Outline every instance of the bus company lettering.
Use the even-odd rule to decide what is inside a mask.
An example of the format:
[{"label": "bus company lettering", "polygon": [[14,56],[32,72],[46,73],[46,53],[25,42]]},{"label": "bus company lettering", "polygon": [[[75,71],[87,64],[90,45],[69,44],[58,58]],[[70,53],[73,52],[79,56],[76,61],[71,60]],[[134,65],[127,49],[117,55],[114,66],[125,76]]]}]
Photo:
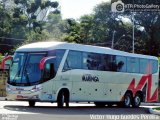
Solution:
[{"label": "bus company lettering", "polygon": [[82,76],[82,81],[95,82],[99,82],[99,78],[97,76],[93,76],[89,74],[86,74]]}]

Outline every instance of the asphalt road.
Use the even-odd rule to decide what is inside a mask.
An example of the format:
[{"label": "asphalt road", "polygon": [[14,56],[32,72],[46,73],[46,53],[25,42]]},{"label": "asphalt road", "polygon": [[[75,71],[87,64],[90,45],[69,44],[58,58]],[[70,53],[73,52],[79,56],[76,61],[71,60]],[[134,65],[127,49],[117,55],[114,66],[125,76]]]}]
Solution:
[{"label": "asphalt road", "polygon": [[36,103],[36,105],[34,108],[28,107],[28,103],[26,102],[4,101],[0,101],[0,120],[93,120],[123,120],[157,120],[155,119],[160,120],[160,116],[150,114],[148,111],[148,108],[154,106],[144,106],[144,105],[139,108],[120,108],[116,106],[111,107],[99,108],[95,107],[94,104],[70,104],[70,108],[57,108],[56,104],[46,103]]}]

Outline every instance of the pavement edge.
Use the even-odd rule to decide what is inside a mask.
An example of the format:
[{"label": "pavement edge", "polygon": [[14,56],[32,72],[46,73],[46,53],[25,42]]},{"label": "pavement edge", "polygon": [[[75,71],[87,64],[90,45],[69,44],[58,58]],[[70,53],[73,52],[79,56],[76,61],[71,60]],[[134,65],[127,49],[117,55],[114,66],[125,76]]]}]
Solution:
[{"label": "pavement edge", "polygon": [[160,115],[160,112],[159,112],[155,110],[152,109],[154,108],[149,108],[149,111],[151,114]]}]

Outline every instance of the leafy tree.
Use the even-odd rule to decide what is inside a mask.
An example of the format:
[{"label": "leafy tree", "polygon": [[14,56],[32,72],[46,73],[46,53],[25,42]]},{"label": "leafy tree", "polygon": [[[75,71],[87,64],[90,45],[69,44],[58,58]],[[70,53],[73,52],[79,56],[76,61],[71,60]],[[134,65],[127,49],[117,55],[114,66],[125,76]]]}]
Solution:
[{"label": "leafy tree", "polygon": [[40,41],[43,39],[45,40],[49,36],[47,31],[43,29],[46,22],[47,12],[50,9],[54,9],[53,13],[57,14],[59,13],[58,6],[58,2],[54,2],[43,0],[16,0],[12,1],[8,0],[1,0],[0,5],[0,16],[1,14],[0,22],[0,43],[1,43],[0,47],[0,51],[3,53],[10,51],[15,46],[23,44],[23,42],[26,43],[31,42]]},{"label": "leafy tree", "polygon": [[[143,31],[141,33],[143,37],[140,41],[140,44],[138,46],[140,49],[139,48],[136,52],[141,49],[142,53],[151,55],[158,56],[160,51],[159,52],[160,44],[160,34],[159,36],[160,28],[160,13],[152,11],[153,12],[142,11],[144,12],[134,12],[135,24],[135,28],[139,28],[139,27],[143,28]],[[160,1],[158,0],[153,1],[147,0],[135,0],[131,2],[132,1],[126,0],[121,0],[125,3],[129,3],[144,4],[154,4],[159,5],[160,3]],[[132,16],[133,14],[133,12],[129,12],[122,15],[126,16],[133,22]]]},{"label": "leafy tree", "polygon": [[80,34],[81,42],[84,43],[92,43],[94,40],[92,32],[93,32],[93,15],[85,15],[81,17],[80,20]]},{"label": "leafy tree", "polygon": [[61,26],[63,21],[61,15],[62,14],[56,14],[52,12],[50,13],[49,14],[47,18],[47,22],[45,26],[45,29],[49,32],[49,36],[50,38],[59,39],[60,40],[62,35],[63,35],[62,31],[64,31],[60,28]]},{"label": "leafy tree", "polygon": [[0,20],[0,49],[1,53],[6,53],[4,52],[9,51],[7,50],[13,46],[9,45],[13,43],[11,41],[7,41],[7,38],[10,37],[10,33],[12,28],[11,24],[12,20],[11,11],[9,11],[6,7],[5,1],[0,1],[0,17],[1,15]]},{"label": "leafy tree", "polygon": [[81,43],[82,41],[80,37],[80,26],[78,22],[77,22],[73,19],[66,19],[65,21],[65,25],[66,31],[62,37],[64,38],[62,38],[64,41],[71,42]]},{"label": "leafy tree", "polygon": [[159,52],[160,44],[160,34],[159,36],[160,28],[160,14],[157,12],[137,12],[139,13],[135,13],[135,22],[136,26],[140,26],[144,28],[144,32],[146,33],[146,36],[143,42],[145,43],[145,54],[148,54],[158,56],[158,55],[160,51]]},{"label": "leafy tree", "polygon": [[[31,32],[32,27],[34,31],[40,33],[42,30],[42,26],[43,22],[47,15],[48,10],[51,8],[57,8],[58,6],[58,2],[54,2],[41,0],[14,0],[15,4],[19,5],[17,6],[19,7],[15,8],[14,15],[13,13],[14,18],[20,18],[21,15],[25,15],[25,16],[27,19],[26,23],[28,26],[29,32]],[[37,28],[39,28],[39,31],[37,31],[36,27]],[[44,14],[42,15],[41,13],[43,12]]]}]

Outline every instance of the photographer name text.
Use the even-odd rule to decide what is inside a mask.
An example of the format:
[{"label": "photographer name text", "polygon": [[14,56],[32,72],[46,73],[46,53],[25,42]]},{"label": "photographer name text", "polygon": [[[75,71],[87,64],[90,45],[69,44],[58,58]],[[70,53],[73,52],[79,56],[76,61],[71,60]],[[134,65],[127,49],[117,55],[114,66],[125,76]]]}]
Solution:
[{"label": "photographer name text", "polygon": [[91,114],[90,117],[91,120],[159,120],[160,118],[160,116],[150,115],[146,115],[142,114],[138,115],[103,115],[95,114]]}]

